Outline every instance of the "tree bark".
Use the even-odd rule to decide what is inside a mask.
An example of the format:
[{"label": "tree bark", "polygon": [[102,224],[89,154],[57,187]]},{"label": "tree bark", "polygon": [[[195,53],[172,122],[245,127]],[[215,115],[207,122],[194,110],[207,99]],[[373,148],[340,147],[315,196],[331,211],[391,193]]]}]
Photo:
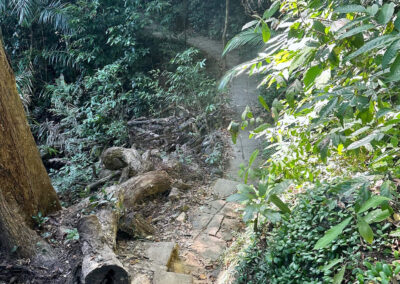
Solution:
[{"label": "tree bark", "polygon": [[61,208],[57,195],[51,184],[50,180],[44,167],[33,137],[31,133],[21,101],[17,92],[15,79],[4,50],[0,41],[0,229],[0,246],[7,248],[18,246],[22,255],[26,257],[33,256],[32,240],[37,237],[29,228],[33,225],[32,216],[37,215],[39,210],[44,216]]},{"label": "tree bark", "polygon": [[[227,43],[227,32],[229,24],[229,14],[230,0],[226,0],[225,15],[225,19],[224,28],[222,36],[222,40],[223,48],[224,49]],[[223,72],[226,68],[226,55],[223,59],[222,64],[224,65],[222,66]]]}]

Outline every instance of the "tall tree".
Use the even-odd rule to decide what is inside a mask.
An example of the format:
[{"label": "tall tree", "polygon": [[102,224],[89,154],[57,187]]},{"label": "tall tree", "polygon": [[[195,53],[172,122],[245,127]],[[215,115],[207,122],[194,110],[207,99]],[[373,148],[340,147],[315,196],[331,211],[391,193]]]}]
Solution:
[{"label": "tall tree", "polygon": [[[226,3],[225,8],[225,17],[224,28],[222,36],[222,41],[223,47],[224,49],[227,43],[227,32],[229,25],[229,14],[230,4],[230,0],[226,0],[225,3]],[[227,69],[226,68],[226,57],[224,57],[223,60],[223,70]]]},{"label": "tall tree", "polygon": [[42,162],[36,145],[30,130],[20,98],[17,92],[15,78],[0,40],[0,233],[0,245],[4,248],[9,249],[16,248],[20,255],[31,257],[36,252],[37,236],[31,229],[33,222],[32,217],[40,212],[45,215],[60,209],[61,207],[56,193],[52,186]]}]

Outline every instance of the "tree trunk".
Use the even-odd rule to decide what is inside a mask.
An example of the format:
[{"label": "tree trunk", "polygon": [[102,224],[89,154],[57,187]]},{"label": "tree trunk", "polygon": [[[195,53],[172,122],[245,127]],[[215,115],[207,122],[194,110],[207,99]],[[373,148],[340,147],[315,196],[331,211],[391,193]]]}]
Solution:
[{"label": "tree trunk", "polygon": [[[229,12],[230,0],[226,0],[225,15],[225,20],[223,33],[222,37],[223,49],[224,49],[227,43],[227,33],[229,22]],[[223,72],[226,68],[226,56],[225,56],[222,62],[223,64],[222,69],[223,67]]]},{"label": "tree trunk", "polygon": [[32,217],[40,212],[46,215],[61,208],[59,201],[44,167],[33,137],[31,133],[21,101],[17,92],[15,79],[0,41],[0,230],[0,245],[7,248],[18,246],[23,256],[32,256],[33,251],[29,248],[35,243],[30,241],[37,236],[29,229],[33,224]]}]

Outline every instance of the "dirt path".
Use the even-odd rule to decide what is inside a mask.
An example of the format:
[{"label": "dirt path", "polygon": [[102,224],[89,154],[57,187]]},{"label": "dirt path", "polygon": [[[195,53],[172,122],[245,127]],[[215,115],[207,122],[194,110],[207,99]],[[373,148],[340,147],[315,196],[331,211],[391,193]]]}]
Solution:
[{"label": "dirt path", "polygon": [[[241,121],[241,115],[247,105],[254,106],[258,104],[258,97],[257,84],[253,78],[249,78],[248,74],[242,74],[234,79],[231,83],[229,89],[229,95],[231,107],[234,112],[234,117],[231,118],[236,121]],[[236,146],[232,143],[233,156],[230,162],[230,166],[225,175],[229,178],[234,180],[238,180],[238,176],[237,174],[241,164],[247,164],[251,154],[259,147],[259,142],[254,139],[249,139],[249,131],[241,131],[237,140]],[[187,38],[188,44],[202,51],[215,60],[220,62],[223,49],[222,43],[203,36],[196,36]],[[229,69],[234,67],[241,63],[241,57],[238,52],[233,52],[227,55],[226,64]]]},{"label": "dirt path", "polygon": [[[184,210],[180,208],[177,201],[165,199],[164,210],[174,217],[170,220],[160,220],[159,227],[162,228],[155,240],[129,241],[120,242],[120,256],[125,265],[129,268],[134,279],[132,283],[141,284],[151,283],[158,284],[183,284],[230,283],[221,278],[220,263],[223,253],[233,240],[236,232],[243,226],[236,210],[238,205],[226,202],[226,198],[234,192],[239,178],[237,173],[242,163],[247,164],[250,155],[258,146],[257,141],[248,139],[249,132],[241,132],[236,145],[232,145],[232,156],[229,167],[225,173],[224,177],[209,185],[205,185],[190,189],[179,197],[189,201]],[[246,106],[257,104],[257,96],[256,84],[245,74],[234,79],[230,86],[229,94],[233,113],[232,120],[241,121],[241,114]],[[217,62],[221,60],[222,48],[222,43],[200,36],[192,36],[187,39],[188,44],[202,51]],[[239,55],[234,53],[227,57],[227,68],[235,67],[240,61]]]}]

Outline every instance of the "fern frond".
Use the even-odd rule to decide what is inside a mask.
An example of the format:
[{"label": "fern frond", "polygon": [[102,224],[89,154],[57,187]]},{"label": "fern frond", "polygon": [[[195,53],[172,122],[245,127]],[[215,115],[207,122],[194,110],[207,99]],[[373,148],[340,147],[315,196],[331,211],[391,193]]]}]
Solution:
[{"label": "fern frond", "polygon": [[264,44],[261,32],[259,29],[247,29],[237,35],[228,42],[223,52],[222,56],[224,56],[231,51],[243,46],[248,45],[258,47],[256,46],[261,46]]}]

